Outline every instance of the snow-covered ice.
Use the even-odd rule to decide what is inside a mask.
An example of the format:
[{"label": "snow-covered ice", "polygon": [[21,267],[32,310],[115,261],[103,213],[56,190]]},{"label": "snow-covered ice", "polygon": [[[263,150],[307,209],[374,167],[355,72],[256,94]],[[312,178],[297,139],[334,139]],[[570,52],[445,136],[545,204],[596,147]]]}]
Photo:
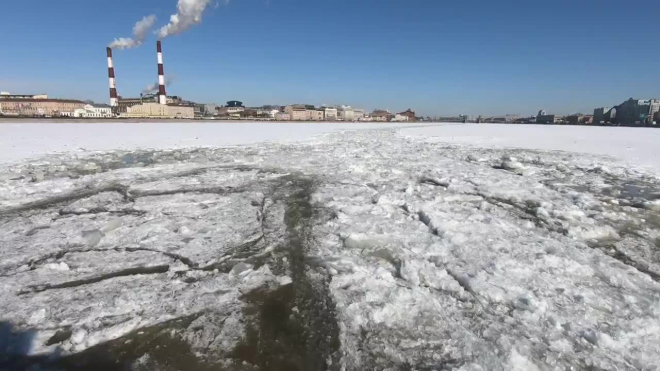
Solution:
[{"label": "snow-covered ice", "polygon": [[[167,149],[97,149],[27,160],[16,159],[0,170],[0,318],[16,338],[31,333],[29,349],[7,348],[4,361],[21,366],[62,367],[116,362],[140,369],[210,369],[217,365],[232,370],[368,370],[566,370],[655,370],[660,364],[660,180],[652,159],[642,163],[626,156],[607,157],[585,145],[583,153],[556,144],[557,151],[515,148],[533,145],[466,143],[442,136],[429,138],[454,125],[419,128],[384,127],[379,130],[332,131],[298,142],[266,142],[240,146]],[[621,139],[640,129],[590,128],[621,130]],[[546,127],[511,127],[531,133]],[[176,349],[176,356],[159,350],[162,346]],[[647,138],[640,138],[635,148],[645,148]]]}]

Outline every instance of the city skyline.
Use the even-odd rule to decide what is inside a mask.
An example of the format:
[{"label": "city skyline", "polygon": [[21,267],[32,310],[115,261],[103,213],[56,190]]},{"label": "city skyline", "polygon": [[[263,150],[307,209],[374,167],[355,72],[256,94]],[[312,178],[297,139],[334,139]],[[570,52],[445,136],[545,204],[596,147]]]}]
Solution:
[{"label": "city skyline", "polygon": [[[611,106],[630,97],[641,99],[660,97],[660,76],[653,73],[660,49],[651,47],[660,30],[660,4],[643,0],[634,7],[615,1],[558,1],[551,4],[531,4],[520,1],[497,3],[475,1],[468,4],[440,4],[428,2],[364,1],[356,3],[341,1],[330,3],[291,1],[235,0],[231,2],[208,2],[201,23],[196,19],[185,32],[164,39],[166,74],[176,79],[167,93],[200,102],[223,102],[237,98],[250,105],[302,103],[321,104],[347,104],[368,109],[385,108],[400,112],[411,106],[422,116],[469,114],[473,115],[534,114],[540,109],[559,114],[590,113],[596,107]],[[177,0],[143,1],[136,5],[122,0],[110,7],[98,3],[83,7],[72,0],[45,3],[29,0],[7,4],[0,20],[7,28],[20,30],[5,41],[2,53],[10,58],[0,58],[0,90],[20,94],[47,93],[52,96],[108,102],[104,50],[115,38],[130,37],[135,22],[154,13],[154,28],[145,33],[142,47],[115,51],[119,95],[135,96],[156,80],[154,53],[155,35],[176,11]],[[40,13],[32,12],[39,5]]]}]

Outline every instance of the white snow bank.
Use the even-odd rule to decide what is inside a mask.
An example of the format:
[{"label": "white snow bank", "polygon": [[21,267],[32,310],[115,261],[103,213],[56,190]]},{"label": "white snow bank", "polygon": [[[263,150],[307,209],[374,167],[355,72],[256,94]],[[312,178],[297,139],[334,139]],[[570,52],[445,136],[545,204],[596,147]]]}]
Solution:
[{"label": "white snow bank", "polygon": [[652,128],[569,126],[545,125],[480,124],[440,124],[431,126],[406,128],[401,133],[412,136],[433,137],[433,140],[456,144],[468,144],[481,147],[495,148],[510,147],[531,149],[556,150],[608,155],[627,161],[631,164],[651,167],[660,170],[660,130]]}]

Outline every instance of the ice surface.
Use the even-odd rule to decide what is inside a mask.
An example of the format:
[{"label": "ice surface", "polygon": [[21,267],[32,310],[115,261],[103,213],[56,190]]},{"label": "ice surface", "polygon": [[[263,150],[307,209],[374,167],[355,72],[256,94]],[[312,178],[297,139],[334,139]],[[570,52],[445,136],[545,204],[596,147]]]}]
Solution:
[{"label": "ice surface", "polygon": [[[329,133],[298,143],[267,143],[221,148],[130,150],[69,154],[13,163],[0,170],[0,250],[0,314],[19,331],[36,331],[27,363],[44,360],[37,355],[59,353],[87,361],[98,352],[97,344],[129,364],[156,369],[172,360],[143,345],[152,336],[180,349],[181,360],[197,359],[230,369],[471,370],[657,369],[660,359],[660,216],[658,208],[660,181],[657,172],[596,154],[458,145],[411,134],[411,129],[387,129]],[[132,341],[142,353],[128,352],[124,347]]]}]

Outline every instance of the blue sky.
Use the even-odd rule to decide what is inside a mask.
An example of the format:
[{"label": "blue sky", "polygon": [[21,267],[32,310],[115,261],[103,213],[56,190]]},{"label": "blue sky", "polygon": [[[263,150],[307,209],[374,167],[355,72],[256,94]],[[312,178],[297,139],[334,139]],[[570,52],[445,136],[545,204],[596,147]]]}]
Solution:
[{"label": "blue sky", "polygon": [[[555,113],[591,112],[595,107],[615,105],[628,98],[660,98],[660,0],[531,0],[521,1],[465,0],[236,0],[215,2],[204,13],[203,23],[182,34],[169,37],[163,43],[166,74],[176,78],[167,93],[196,101],[221,103],[235,98],[249,105],[300,103],[323,104],[348,104],[369,109],[382,108],[398,111],[409,107],[424,115],[534,113],[542,108]],[[134,23],[150,13],[159,17],[156,26],[165,25],[176,9],[176,0],[23,0],[4,3],[0,23],[3,35],[0,47],[0,90],[18,93],[48,92],[50,96],[108,101],[105,46],[116,37],[129,37]],[[148,84],[156,81],[155,35],[151,34],[141,48],[114,51],[119,95],[135,96]]]}]

